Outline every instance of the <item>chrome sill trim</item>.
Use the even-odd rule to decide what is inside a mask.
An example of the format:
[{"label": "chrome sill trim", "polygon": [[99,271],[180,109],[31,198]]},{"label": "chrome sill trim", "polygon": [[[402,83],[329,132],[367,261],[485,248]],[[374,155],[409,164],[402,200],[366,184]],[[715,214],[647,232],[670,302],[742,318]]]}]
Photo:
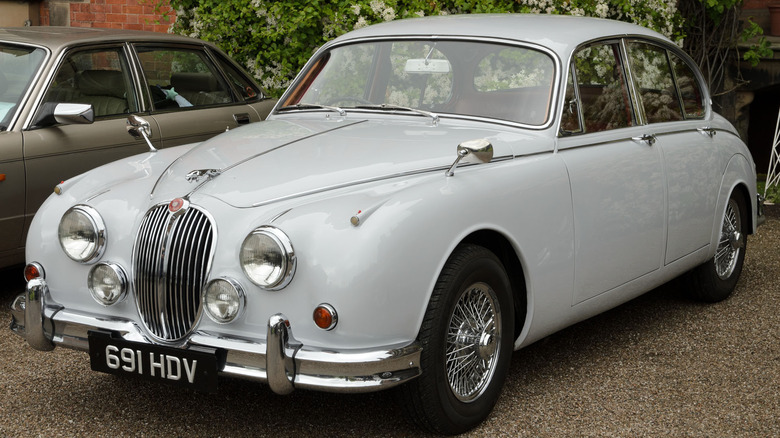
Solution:
[{"label": "chrome sill trim", "polygon": [[[421,346],[417,343],[392,345],[366,349],[338,350],[306,346],[294,339],[288,320],[278,313],[270,319],[267,340],[256,340],[199,331],[192,334],[185,345],[196,345],[226,350],[226,364],[219,374],[268,383],[274,392],[285,394],[295,389],[311,389],[328,392],[343,393],[372,392],[394,386],[421,375],[420,362]],[[70,311],[50,301],[45,280],[34,280],[34,286],[40,297],[36,304],[28,305],[29,292],[17,297],[11,305],[11,329],[26,340],[33,348],[42,349],[59,346],[88,352],[88,332],[92,330],[112,331],[128,341],[153,344],[138,323],[131,320]],[[36,315],[40,315],[40,330],[27,330],[26,325],[38,327]],[[276,360],[269,360],[269,345],[272,354],[276,356]]]}]

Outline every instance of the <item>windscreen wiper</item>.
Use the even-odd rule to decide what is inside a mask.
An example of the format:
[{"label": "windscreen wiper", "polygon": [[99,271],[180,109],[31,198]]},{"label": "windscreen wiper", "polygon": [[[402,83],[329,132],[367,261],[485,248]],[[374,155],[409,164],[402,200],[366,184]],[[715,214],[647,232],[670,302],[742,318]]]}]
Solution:
[{"label": "windscreen wiper", "polygon": [[338,112],[340,116],[346,116],[346,111],[340,107],[334,106],[316,104],[306,103],[298,103],[298,104],[280,107],[277,111],[295,110],[318,109],[324,109]]},{"label": "windscreen wiper", "polygon": [[409,107],[405,107],[396,105],[388,104],[379,104],[375,105],[359,105],[354,108],[361,109],[368,109],[387,110],[394,111],[396,110],[413,112],[419,114],[426,116],[431,118],[434,125],[438,123],[439,117],[436,113]]}]

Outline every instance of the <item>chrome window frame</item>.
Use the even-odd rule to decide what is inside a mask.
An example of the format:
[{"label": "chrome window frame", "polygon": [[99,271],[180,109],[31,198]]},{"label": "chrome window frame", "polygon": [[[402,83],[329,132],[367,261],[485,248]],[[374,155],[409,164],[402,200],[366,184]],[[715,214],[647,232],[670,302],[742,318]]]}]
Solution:
[{"label": "chrome window frame", "polygon": [[[18,105],[15,113],[10,120],[6,131],[14,131],[20,119],[22,114],[33,96],[42,76],[47,67],[50,66],[50,61],[53,53],[49,47],[43,45],[27,43],[21,43],[10,41],[0,41],[3,44],[31,47],[44,50],[45,55],[37,71],[33,76],[31,80],[30,85]],[[22,123],[21,130],[26,129],[31,115],[28,114],[27,122]],[[30,109],[37,109],[37,101]],[[35,111],[31,111],[33,114]]]},{"label": "chrome window frame", "polygon": [[128,71],[126,72],[130,78],[130,85],[136,88],[132,91],[136,94],[137,111],[124,114],[101,116],[101,120],[121,117],[125,117],[129,114],[136,114],[144,112],[144,111],[138,91],[138,82],[135,73],[134,61],[131,57],[127,47],[128,42],[118,41],[116,42],[74,44],[62,49],[50,65],[50,67],[44,83],[42,83],[33,105],[30,109],[22,129],[29,130],[42,103],[44,98],[61,66],[65,58],[71,54],[83,50],[98,50],[102,48],[120,48],[128,65]]}]

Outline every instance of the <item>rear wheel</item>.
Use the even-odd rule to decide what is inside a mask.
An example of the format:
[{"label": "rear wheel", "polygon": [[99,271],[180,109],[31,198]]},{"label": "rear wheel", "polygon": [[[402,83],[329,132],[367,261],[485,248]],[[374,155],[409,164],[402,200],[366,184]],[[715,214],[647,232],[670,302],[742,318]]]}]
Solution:
[{"label": "rear wheel", "polygon": [[724,216],[722,220],[721,233],[714,257],[689,273],[689,291],[691,296],[696,299],[708,302],[717,302],[725,299],[733,292],[742,271],[746,249],[747,237],[746,233],[747,215],[746,203],[742,195],[735,191],[731,196],[727,204]]},{"label": "rear wheel", "polygon": [[513,349],[513,336],[514,318],[510,283],[502,264],[493,253],[482,247],[474,245],[462,245],[452,254],[439,277],[430,300],[418,339],[423,348],[421,359],[422,375],[398,389],[400,400],[407,412],[418,425],[433,432],[445,434],[458,434],[473,428],[488,416],[497,400],[504,382]]}]

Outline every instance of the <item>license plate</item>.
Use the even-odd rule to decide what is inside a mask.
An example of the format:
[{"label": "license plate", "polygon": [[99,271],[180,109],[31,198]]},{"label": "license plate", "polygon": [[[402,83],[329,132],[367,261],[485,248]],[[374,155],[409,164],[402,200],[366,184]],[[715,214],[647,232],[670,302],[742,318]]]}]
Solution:
[{"label": "license plate", "polygon": [[217,388],[218,361],[216,349],[197,348],[181,349],[149,344],[131,342],[112,336],[111,333],[91,331],[88,335],[90,362],[92,370],[111,374],[138,377],[204,392],[216,392]]}]

